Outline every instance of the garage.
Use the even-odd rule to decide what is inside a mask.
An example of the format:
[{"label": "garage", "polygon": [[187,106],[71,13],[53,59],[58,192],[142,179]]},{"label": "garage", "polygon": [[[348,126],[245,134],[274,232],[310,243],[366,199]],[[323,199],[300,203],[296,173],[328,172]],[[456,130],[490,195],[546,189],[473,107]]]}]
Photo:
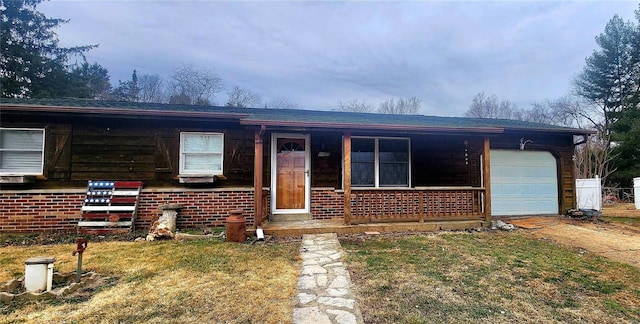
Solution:
[{"label": "garage", "polygon": [[490,150],[490,170],[492,216],[533,215],[541,215],[558,214],[558,186],[557,165],[555,157],[550,152],[512,150]]}]

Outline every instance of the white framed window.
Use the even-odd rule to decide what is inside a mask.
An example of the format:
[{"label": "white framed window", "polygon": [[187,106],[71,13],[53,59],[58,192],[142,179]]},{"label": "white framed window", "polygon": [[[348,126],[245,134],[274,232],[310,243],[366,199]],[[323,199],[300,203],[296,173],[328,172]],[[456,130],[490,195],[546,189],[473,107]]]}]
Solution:
[{"label": "white framed window", "polygon": [[182,132],[180,135],[180,175],[221,175],[223,172],[224,139],[223,133],[195,132]]},{"label": "white framed window", "polygon": [[44,129],[12,128],[0,128],[0,174],[9,175],[42,175],[44,166],[44,142],[45,134]]},{"label": "white framed window", "polygon": [[351,142],[351,183],[353,187],[370,187],[374,188],[389,187],[410,187],[410,140],[406,138],[366,137],[352,137]]}]

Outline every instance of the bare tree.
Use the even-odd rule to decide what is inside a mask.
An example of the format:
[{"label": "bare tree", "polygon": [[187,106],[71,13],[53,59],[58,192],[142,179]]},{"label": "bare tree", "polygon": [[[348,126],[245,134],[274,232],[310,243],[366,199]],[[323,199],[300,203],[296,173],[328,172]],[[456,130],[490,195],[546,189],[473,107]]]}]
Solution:
[{"label": "bare tree", "polygon": [[617,170],[613,166],[612,162],[616,156],[612,152],[613,149],[608,145],[609,143],[608,135],[603,135],[600,131],[597,134],[585,137],[585,143],[576,147],[574,155],[574,163],[577,174],[577,178],[581,179],[592,178],[599,176],[605,184],[608,177]]},{"label": "bare tree", "polygon": [[603,113],[597,106],[579,97],[571,96],[565,96],[556,100],[539,103],[535,103],[529,111],[525,111],[525,120],[570,127],[596,130],[596,134],[585,137],[585,142],[577,146],[574,153],[574,163],[578,178],[594,178],[597,174],[604,183],[615,170],[612,163],[615,157],[613,149],[610,145],[610,136],[606,131]]},{"label": "bare tree", "polygon": [[546,124],[557,124],[556,117],[552,112],[552,109],[549,104],[545,102],[546,103],[534,103],[530,109],[522,111],[522,120],[539,123]]},{"label": "bare tree", "polygon": [[564,96],[555,100],[547,100],[543,102],[534,103],[530,110],[524,112],[525,117],[524,120],[577,128],[592,128],[604,133],[604,126],[602,112],[592,104],[579,97],[573,96]]},{"label": "bare tree", "polygon": [[201,105],[209,105],[216,92],[222,90],[221,78],[213,72],[204,68],[197,69],[190,65],[186,65],[174,71],[171,77],[171,97],[175,98],[180,97],[180,102],[185,103]]},{"label": "bare tree", "polygon": [[364,100],[360,101],[356,99],[345,102],[341,102],[343,101],[338,102],[337,107],[333,108],[332,111],[353,112],[360,112],[365,113],[373,111],[373,107],[368,103]]},{"label": "bare tree", "polygon": [[507,100],[499,100],[496,94],[494,94],[486,98],[484,92],[480,92],[474,97],[470,106],[465,115],[466,117],[479,118],[513,119],[522,119],[521,113],[514,104]]},{"label": "bare tree", "polygon": [[138,86],[140,90],[138,98],[140,102],[155,103],[161,103],[165,101],[164,82],[161,76],[157,74],[151,75],[144,74],[146,75],[141,75],[138,79]]},{"label": "bare tree", "polygon": [[394,99],[389,99],[384,101],[379,104],[378,113],[391,114],[408,115],[417,113],[421,105],[421,100],[414,96],[407,98],[401,98],[396,102],[394,102]]},{"label": "bare tree", "polygon": [[298,104],[291,101],[284,97],[275,97],[270,100],[265,104],[265,108],[289,109],[298,109],[299,105]]},{"label": "bare tree", "polygon": [[261,102],[261,95],[256,92],[250,90],[246,88],[242,88],[238,86],[234,86],[228,93],[228,100],[226,104],[227,107],[247,108],[248,107],[257,107]]}]

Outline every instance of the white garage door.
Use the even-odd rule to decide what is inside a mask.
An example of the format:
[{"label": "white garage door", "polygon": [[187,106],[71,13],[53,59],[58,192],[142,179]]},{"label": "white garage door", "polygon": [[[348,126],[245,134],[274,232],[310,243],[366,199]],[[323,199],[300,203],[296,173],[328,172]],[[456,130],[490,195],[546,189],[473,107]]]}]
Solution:
[{"label": "white garage door", "polygon": [[535,215],[558,214],[558,193],[556,160],[553,155],[548,152],[542,152],[507,150],[490,150],[490,169],[492,215],[497,216],[520,215]]}]

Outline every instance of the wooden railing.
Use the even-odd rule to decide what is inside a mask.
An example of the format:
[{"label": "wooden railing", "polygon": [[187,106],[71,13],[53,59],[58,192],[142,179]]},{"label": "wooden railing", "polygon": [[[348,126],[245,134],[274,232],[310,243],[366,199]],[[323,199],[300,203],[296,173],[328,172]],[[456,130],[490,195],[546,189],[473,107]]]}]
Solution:
[{"label": "wooden railing", "polygon": [[261,222],[262,224],[266,223],[269,219],[270,209],[270,191],[266,189],[262,189],[262,218]]},{"label": "wooden railing", "polygon": [[484,188],[466,187],[434,187],[429,188],[383,189],[352,189],[350,199],[351,205],[348,223],[368,223],[402,221],[417,221],[422,222],[430,220],[463,219],[481,219],[485,217],[483,209]]}]

